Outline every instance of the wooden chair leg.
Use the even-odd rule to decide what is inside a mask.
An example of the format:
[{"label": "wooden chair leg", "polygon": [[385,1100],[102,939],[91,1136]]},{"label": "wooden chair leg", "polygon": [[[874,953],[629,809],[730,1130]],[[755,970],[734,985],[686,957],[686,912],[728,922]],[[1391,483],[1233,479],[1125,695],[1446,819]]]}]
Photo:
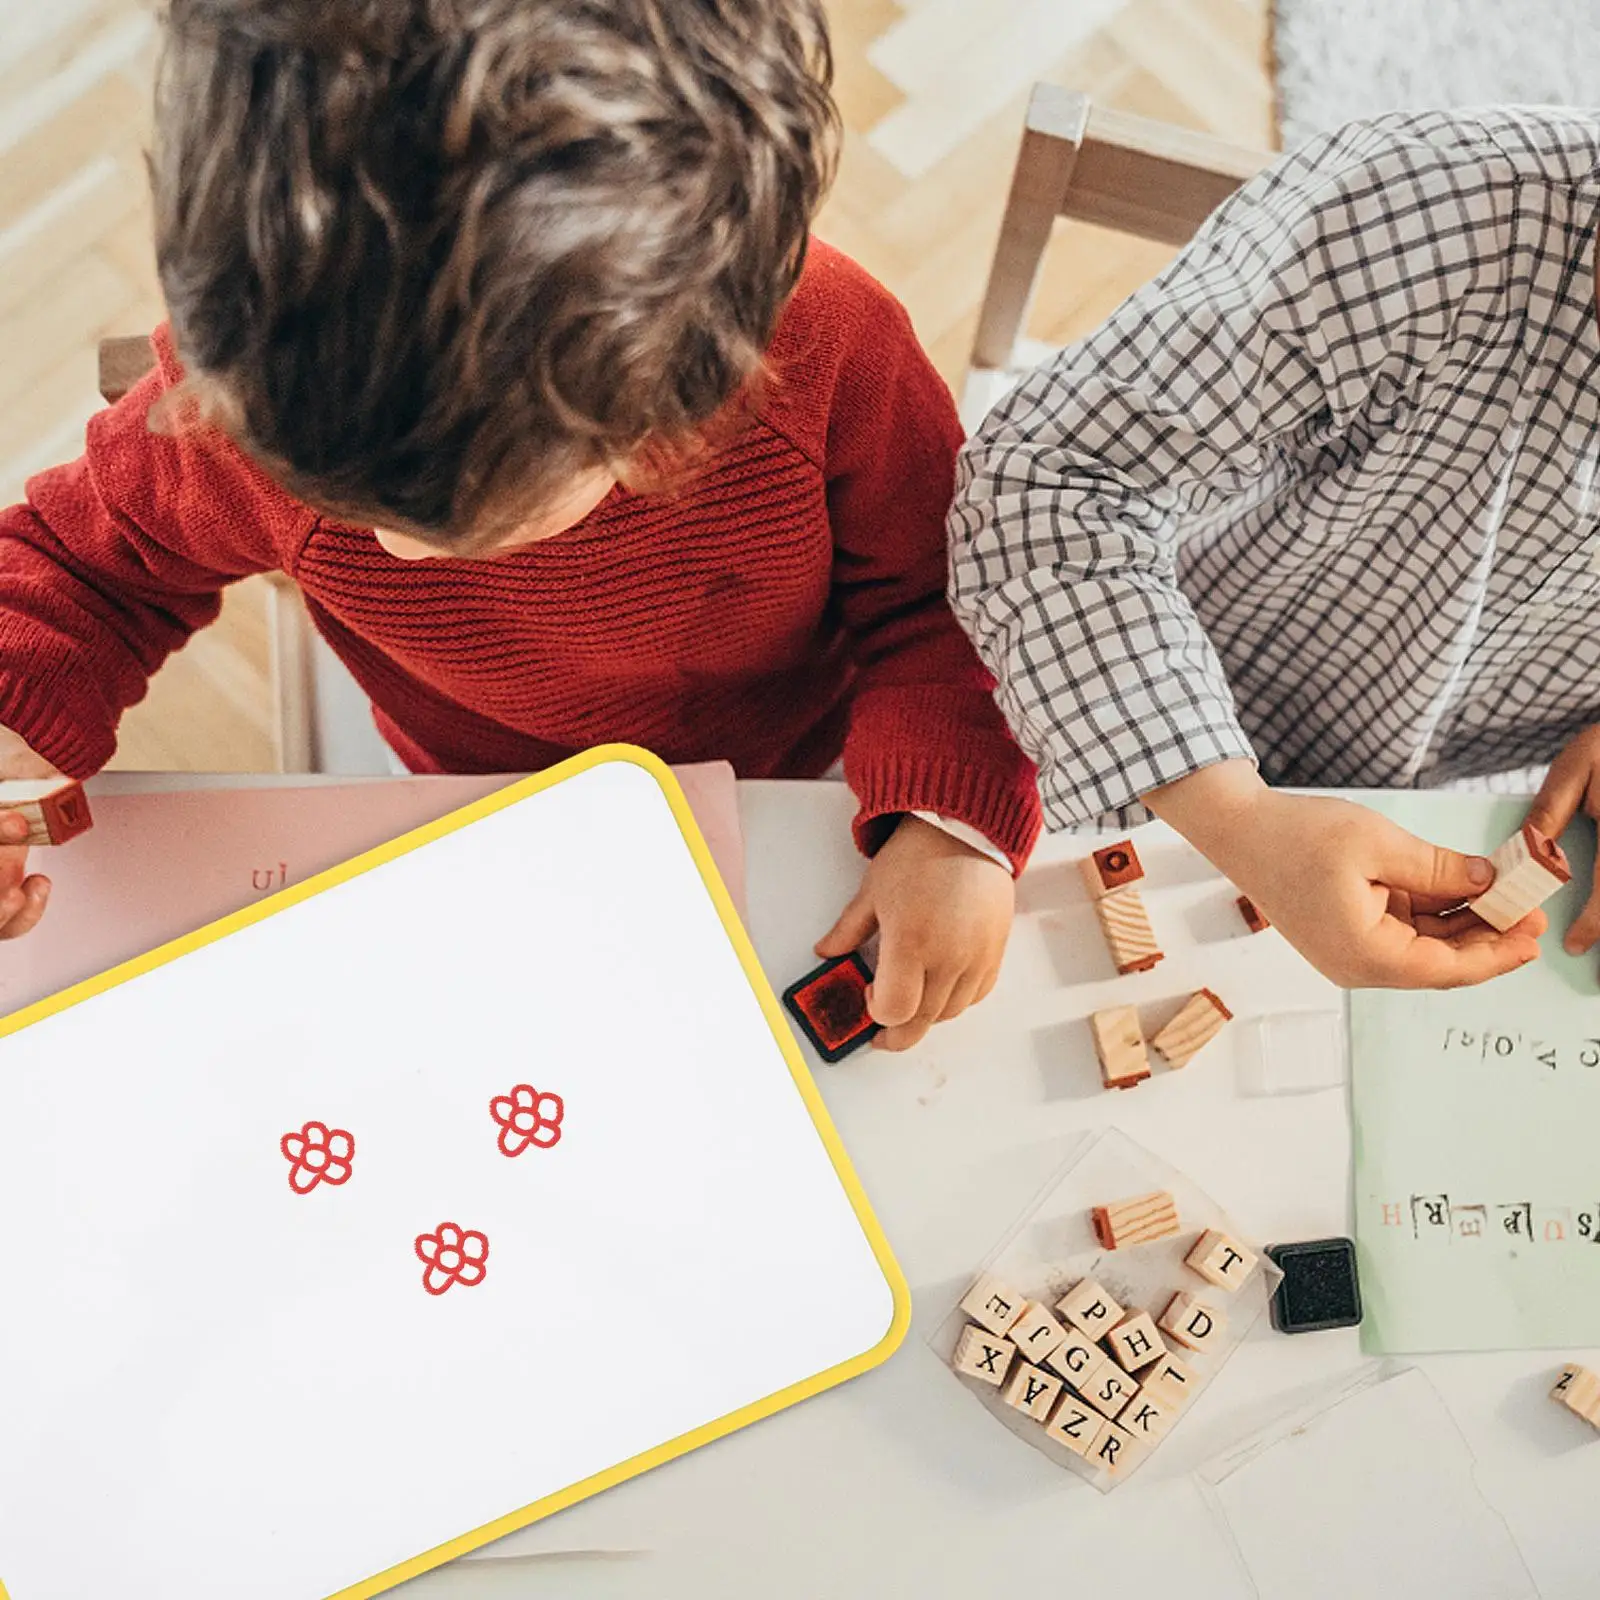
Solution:
[{"label": "wooden chair leg", "polygon": [[1022,141],[976,333],[972,362],[974,370],[1005,371],[1011,363],[1013,349],[1024,326],[1053,226],[1066,197],[1091,110],[1087,97],[1052,85],[1036,85],[1030,100]]},{"label": "wooden chair leg", "polygon": [[271,648],[271,675],[277,710],[275,736],[278,770],[285,773],[316,772],[316,690],[312,651],[314,630],[297,585],[280,573],[269,577],[269,628]]}]

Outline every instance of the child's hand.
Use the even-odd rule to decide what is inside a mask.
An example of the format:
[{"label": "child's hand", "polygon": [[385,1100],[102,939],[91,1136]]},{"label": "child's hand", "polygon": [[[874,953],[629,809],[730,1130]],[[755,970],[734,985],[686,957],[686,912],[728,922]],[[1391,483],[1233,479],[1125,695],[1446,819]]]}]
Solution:
[{"label": "child's hand", "polygon": [[[1553,763],[1527,818],[1549,838],[1557,839],[1580,810],[1591,819],[1600,818],[1600,726],[1587,729],[1572,739]],[[1585,905],[1568,930],[1564,940],[1564,947],[1575,956],[1591,948],[1600,934],[1600,860],[1597,861],[1594,887]]]},{"label": "child's hand", "polygon": [[860,888],[833,928],[816,946],[816,954],[827,959],[858,949],[876,929],[880,935],[876,975],[868,993],[870,1014],[885,1029],[873,1042],[886,1050],[906,1050],[920,1041],[935,1022],[948,1020],[988,994],[997,978],[1014,911],[1014,884],[1010,871],[936,827],[908,815],[868,865]]},{"label": "child's hand", "polygon": [[1537,938],[1548,924],[1543,912],[1537,910],[1503,934],[1458,908],[1493,883],[1490,863],[1427,843],[1363,806],[1339,799],[1288,794],[1268,788],[1247,763],[1231,762],[1208,768],[1147,798],[1151,808],[1186,836],[1245,892],[1304,956],[1334,982],[1346,987],[1447,988],[1475,984],[1515,969],[1538,956]]},{"label": "child's hand", "polygon": [[[18,813],[0,811],[0,940],[18,938],[32,930],[44,914],[51,886],[47,877],[27,874],[28,848],[23,842],[30,832],[27,820]],[[7,779],[64,777],[10,729],[0,727],[0,776]]]}]

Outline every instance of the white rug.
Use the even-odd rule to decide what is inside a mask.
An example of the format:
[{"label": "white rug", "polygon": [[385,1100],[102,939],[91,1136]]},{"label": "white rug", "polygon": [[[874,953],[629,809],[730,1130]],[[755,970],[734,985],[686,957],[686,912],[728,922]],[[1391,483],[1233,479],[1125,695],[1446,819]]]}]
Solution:
[{"label": "white rug", "polygon": [[1600,0],[1274,0],[1274,37],[1282,145],[1287,150],[1314,133],[1386,111],[1505,104],[1559,104],[1600,106]]}]

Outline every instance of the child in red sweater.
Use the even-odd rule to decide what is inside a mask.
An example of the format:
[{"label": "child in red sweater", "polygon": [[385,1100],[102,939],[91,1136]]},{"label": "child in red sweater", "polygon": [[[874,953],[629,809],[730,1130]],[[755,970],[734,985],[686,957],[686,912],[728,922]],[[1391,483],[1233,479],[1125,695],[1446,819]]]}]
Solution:
[{"label": "child in red sweater", "polygon": [[[88,776],[112,755],[118,720],[168,654],[215,617],[228,582],[280,568],[300,584],[318,628],[370,694],[381,732],[418,772],[535,770],[600,741],[636,741],[677,762],[724,756],[746,777],[820,775],[840,758],[860,803],[854,831],[871,865],[819,954],[842,953],[880,932],[873,1014],[899,1048],[988,992],[1010,927],[1013,883],[1040,825],[1033,769],[1003,728],[986,675],[946,609],[943,528],[959,432],[951,403],[896,303],[858,267],[806,236],[831,172],[835,134],[826,35],[818,0],[170,0],[154,155],[158,258],[172,324],[156,336],[158,370],[90,427],[85,458],[32,480],[27,503],[0,514],[0,774]],[[42,915],[49,887],[12,844],[0,849],[0,932],[16,937]]]}]

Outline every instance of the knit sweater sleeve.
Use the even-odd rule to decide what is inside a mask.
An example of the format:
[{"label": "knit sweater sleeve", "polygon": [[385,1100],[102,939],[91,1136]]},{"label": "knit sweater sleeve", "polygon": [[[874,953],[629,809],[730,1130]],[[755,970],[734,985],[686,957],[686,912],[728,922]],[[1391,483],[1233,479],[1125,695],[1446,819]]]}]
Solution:
[{"label": "knit sweater sleeve", "polygon": [[1034,766],[1013,740],[993,699],[993,681],[962,633],[947,603],[946,521],[961,433],[951,396],[918,344],[904,309],[862,270],[830,251],[825,264],[838,319],[829,334],[839,340],[823,449],[828,505],[834,543],[834,601],[853,642],[858,675],[844,750],[844,771],[860,802],[854,830],[861,849],[871,855],[907,812],[924,811],[969,824],[995,843],[1020,872],[1039,835],[1040,809]]},{"label": "knit sweater sleeve", "polygon": [[30,479],[25,502],[0,511],[0,724],[18,734],[43,758],[73,777],[90,776],[111,758],[119,716],[144,696],[151,675],[193,632],[216,619],[227,583],[279,564],[273,541],[291,501],[275,492],[237,452],[209,433],[159,438],[146,427],[150,406],[177,375],[168,350],[161,365],[115,406],[90,420],[83,457]]}]

